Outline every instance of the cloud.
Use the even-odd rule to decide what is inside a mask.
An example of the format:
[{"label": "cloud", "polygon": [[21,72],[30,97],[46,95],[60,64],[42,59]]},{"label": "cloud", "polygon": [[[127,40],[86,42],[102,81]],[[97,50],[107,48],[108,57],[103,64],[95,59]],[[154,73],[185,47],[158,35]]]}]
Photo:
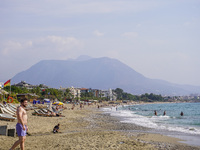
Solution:
[{"label": "cloud", "polygon": [[57,52],[61,52],[70,51],[75,49],[79,49],[81,48],[83,43],[81,42],[77,39],[73,37],[69,37],[53,36],[46,36],[48,37],[41,38],[35,41],[35,45],[43,47],[44,49],[48,49],[47,48]]},{"label": "cloud", "polygon": [[121,35],[124,37],[134,38],[138,37],[138,33],[136,32],[126,32]]},{"label": "cloud", "polygon": [[105,33],[101,32],[97,30],[96,29],[93,33],[94,35],[100,37],[100,36],[104,36]]},{"label": "cloud", "polygon": [[[0,67],[2,72],[4,72],[4,73],[0,80],[2,79],[12,78],[16,73],[24,70],[27,69],[34,64],[42,60],[48,60],[46,59],[57,60],[65,60],[69,58],[72,58],[77,57],[77,54],[80,54],[83,48],[84,44],[82,41],[74,37],[66,37],[51,35],[53,36],[48,36],[34,39],[20,40],[18,40],[0,41],[0,57],[1,55],[0,63]],[[6,66],[5,64],[6,61]],[[9,70],[7,69],[10,68]]]},{"label": "cloud", "polygon": [[[52,58],[60,59],[64,59],[68,57],[69,56],[68,54],[69,52],[73,53],[74,51],[78,51],[82,49],[83,45],[83,42],[73,37],[65,37],[57,36],[51,35],[53,36],[48,36],[40,38],[24,41],[8,41],[4,43],[2,49],[0,46],[0,54],[4,55],[4,57],[8,57],[11,56],[16,55],[16,57],[21,57],[22,55],[27,57],[31,56],[32,57],[39,57],[45,59],[54,59]],[[41,56],[38,56],[38,54],[41,54]]]},{"label": "cloud", "polygon": [[1,49],[0,53],[5,56],[8,55],[12,54],[13,53],[19,53],[19,52],[32,46],[32,41],[18,42],[20,41],[13,41],[9,40],[11,41],[7,41],[1,45],[3,45],[2,51]]}]

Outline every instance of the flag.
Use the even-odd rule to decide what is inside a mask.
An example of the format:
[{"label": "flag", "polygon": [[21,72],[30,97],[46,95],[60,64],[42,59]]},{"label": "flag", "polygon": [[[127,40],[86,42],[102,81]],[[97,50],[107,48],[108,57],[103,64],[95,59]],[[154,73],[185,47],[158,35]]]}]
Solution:
[{"label": "flag", "polygon": [[8,81],[4,83],[4,87],[9,86],[10,86],[10,84],[11,80],[8,80]]}]

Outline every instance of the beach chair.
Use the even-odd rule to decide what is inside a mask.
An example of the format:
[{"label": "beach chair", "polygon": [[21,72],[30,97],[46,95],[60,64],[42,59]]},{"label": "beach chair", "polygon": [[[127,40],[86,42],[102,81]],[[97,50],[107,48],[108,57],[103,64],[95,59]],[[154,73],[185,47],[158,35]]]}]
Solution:
[{"label": "beach chair", "polygon": [[0,114],[0,119],[2,120],[9,121],[13,121],[17,119],[9,114]]},{"label": "beach chair", "polygon": [[15,114],[10,113],[7,109],[3,108],[0,109],[4,111],[2,112],[13,115]]},{"label": "beach chair", "polygon": [[8,113],[9,114],[14,115],[15,113],[8,108],[7,110],[7,106],[5,106],[1,104],[0,105],[0,106],[4,112]]},{"label": "beach chair", "polygon": [[14,112],[16,112],[18,110],[14,108],[9,104],[8,105],[9,109],[10,109]]},{"label": "beach chair", "polygon": [[9,106],[16,110],[17,110],[17,107],[9,103],[8,104]]},{"label": "beach chair", "polygon": [[11,108],[15,110],[17,110],[17,107],[13,105],[10,103],[6,104]]},{"label": "beach chair", "polygon": [[16,112],[10,109],[8,105],[4,107],[10,112],[14,114],[16,113]]},{"label": "beach chair", "polygon": [[0,113],[4,113],[4,111],[0,106]]},{"label": "beach chair", "polygon": [[49,111],[46,109],[40,109],[44,112],[47,113]]},{"label": "beach chair", "polygon": [[34,109],[34,113],[32,113],[32,115],[36,115],[41,116],[42,115],[39,111],[35,110]]}]

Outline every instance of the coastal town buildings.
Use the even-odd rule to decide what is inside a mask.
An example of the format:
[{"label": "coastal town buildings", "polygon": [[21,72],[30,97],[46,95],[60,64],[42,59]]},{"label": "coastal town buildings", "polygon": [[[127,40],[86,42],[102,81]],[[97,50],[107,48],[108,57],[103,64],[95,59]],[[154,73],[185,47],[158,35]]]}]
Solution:
[{"label": "coastal town buildings", "polygon": [[[117,99],[117,95],[112,89],[104,90],[95,89],[89,88],[76,88],[72,86],[73,87],[69,87],[68,90],[69,89],[72,96],[71,98],[74,99],[78,99],[79,101],[81,97],[87,97],[89,95],[90,97],[97,98],[105,98],[106,100],[110,100],[115,101]],[[59,90],[63,91],[63,93],[65,92],[67,88],[65,88],[60,87]]]},{"label": "coastal town buildings", "polygon": [[30,90],[31,89],[35,88],[40,87],[40,89],[45,89],[49,88],[49,87],[43,84],[38,85],[34,85],[24,82],[26,81],[22,81],[16,84],[14,84],[12,85],[18,87],[22,88],[26,88]]}]

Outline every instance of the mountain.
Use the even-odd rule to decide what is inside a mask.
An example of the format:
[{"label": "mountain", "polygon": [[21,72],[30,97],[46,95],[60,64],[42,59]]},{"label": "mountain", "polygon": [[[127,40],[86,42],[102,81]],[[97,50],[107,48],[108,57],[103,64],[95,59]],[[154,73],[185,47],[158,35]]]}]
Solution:
[{"label": "mountain", "polygon": [[157,94],[170,95],[187,95],[193,93],[200,93],[200,87],[187,85],[180,85],[167,82],[162,80],[152,79],[147,78],[130,67],[116,59],[106,58],[108,57],[97,58],[93,58],[86,56],[82,56],[77,59],[73,60],[44,60],[39,62],[31,67],[27,70],[19,73],[12,78],[12,83],[17,83],[22,80],[28,83],[33,84],[45,84],[51,87],[59,88],[60,86],[65,87],[72,87],[70,86],[78,87],[95,88],[97,89],[120,88],[127,92],[134,94],[153,93]]}]

